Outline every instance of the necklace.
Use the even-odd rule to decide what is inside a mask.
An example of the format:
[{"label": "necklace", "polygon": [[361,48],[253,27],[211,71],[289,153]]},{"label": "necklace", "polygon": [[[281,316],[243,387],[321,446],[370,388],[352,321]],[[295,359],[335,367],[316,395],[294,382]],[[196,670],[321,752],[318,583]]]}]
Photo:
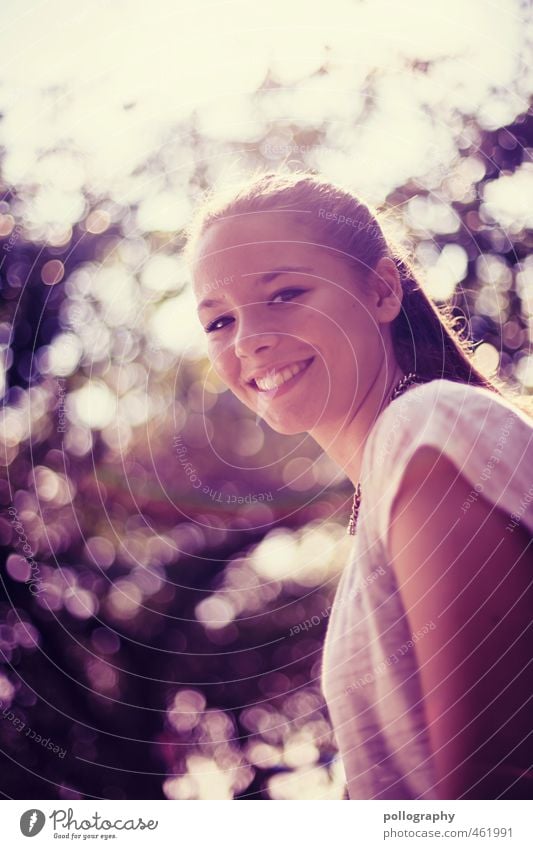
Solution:
[{"label": "necklace", "polygon": [[[402,378],[393,390],[385,406],[387,406],[413,384],[418,383],[422,380],[416,373],[411,372]],[[357,522],[361,501],[361,486],[359,481],[354,492],[351,514],[347,528],[348,535],[355,535]]]}]

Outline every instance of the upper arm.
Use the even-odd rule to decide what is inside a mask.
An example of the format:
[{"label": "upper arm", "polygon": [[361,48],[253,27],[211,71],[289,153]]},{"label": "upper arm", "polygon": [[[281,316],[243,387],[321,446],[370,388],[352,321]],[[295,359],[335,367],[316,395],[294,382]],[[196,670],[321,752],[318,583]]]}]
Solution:
[{"label": "upper arm", "polygon": [[[520,527],[512,534],[506,528],[509,517],[479,494],[467,512],[461,508],[473,489],[451,461],[435,449],[426,446],[418,449],[407,466],[392,507],[389,534],[389,555],[412,633],[433,621],[436,626],[415,643],[425,710],[438,779],[437,798],[497,798],[513,780],[508,772],[533,763],[533,724],[530,719],[533,709],[533,654],[532,649],[533,571],[531,539]],[[492,766],[501,761],[498,771],[489,775]]]}]

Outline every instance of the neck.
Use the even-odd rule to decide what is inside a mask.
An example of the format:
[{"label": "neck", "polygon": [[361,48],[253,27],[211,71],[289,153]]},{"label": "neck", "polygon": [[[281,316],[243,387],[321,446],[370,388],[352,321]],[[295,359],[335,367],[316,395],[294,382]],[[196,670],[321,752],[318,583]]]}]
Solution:
[{"label": "neck", "polygon": [[375,378],[358,392],[347,414],[342,421],[327,421],[309,433],[325,452],[344,472],[355,487],[360,479],[363,454],[366,441],[379,415],[387,405],[392,391],[405,374],[395,362],[393,369],[384,360]]}]

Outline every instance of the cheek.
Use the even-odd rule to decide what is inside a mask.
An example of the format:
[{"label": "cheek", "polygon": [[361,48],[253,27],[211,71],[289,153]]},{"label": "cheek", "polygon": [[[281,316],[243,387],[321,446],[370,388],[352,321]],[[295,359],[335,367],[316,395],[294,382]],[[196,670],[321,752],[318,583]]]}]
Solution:
[{"label": "cheek", "polygon": [[341,332],[345,341],[345,345],[353,345],[354,351],[359,352],[370,351],[374,349],[376,341],[378,341],[380,336],[380,327],[375,318],[369,310],[365,308],[364,304],[356,304],[347,308],[342,319],[342,323],[339,329]]},{"label": "cheek", "polygon": [[216,343],[208,344],[208,355],[212,366],[217,375],[224,383],[229,384],[234,382],[236,374],[236,362],[235,357],[229,348],[225,350],[223,346]]},{"label": "cheek", "polygon": [[324,366],[329,372],[329,378],[332,383],[343,382],[348,378],[352,378],[359,370],[372,362],[379,353],[382,346],[379,327],[366,309],[359,307],[355,309],[348,304],[343,313],[338,313],[335,317],[335,322],[330,322],[325,329],[322,338],[322,349],[324,353],[325,361]]}]

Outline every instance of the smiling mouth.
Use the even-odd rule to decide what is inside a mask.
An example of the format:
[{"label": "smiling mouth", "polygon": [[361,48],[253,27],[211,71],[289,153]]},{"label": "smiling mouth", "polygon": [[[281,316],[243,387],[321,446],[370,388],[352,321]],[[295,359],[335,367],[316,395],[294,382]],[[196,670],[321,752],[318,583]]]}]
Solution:
[{"label": "smiling mouth", "polygon": [[309,359],[294,363],[287,367],[264,377],[254,380],[251,385],[257,391],[263,393],[274,393],[287,383],[291,381],[306,371],[314,359],[314,356]]}]

